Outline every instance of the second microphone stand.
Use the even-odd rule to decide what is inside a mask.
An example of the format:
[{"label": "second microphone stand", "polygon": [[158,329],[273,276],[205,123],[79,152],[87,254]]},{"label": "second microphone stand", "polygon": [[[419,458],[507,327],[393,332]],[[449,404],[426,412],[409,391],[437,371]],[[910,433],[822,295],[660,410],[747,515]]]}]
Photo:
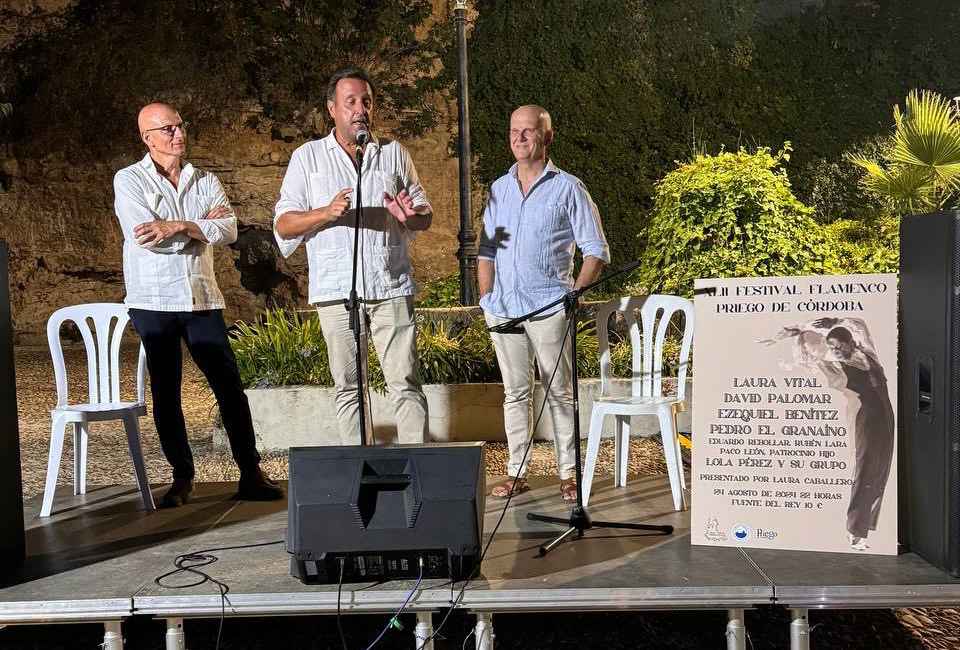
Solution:
[{"label": "second microphone stand", "polygon": [[594,521],[583,504],[582,485],[582,469],[580,443],[581,439],[580,429],[576,331],[580,296],[613,278],[631,271],[638,267],[641,262],[635,261],[615,271],[584,287],[570,291],[564,297],[530,313],[489,328],[493,332],[510,333],[523,333],[520,324],[560,304],[564,305],[568,321],[566,336],[570,336],[571,342],[570,350],[572,373],[573,405],[573,427],[575,456],[576,502],[568,518],[564,518],[528,512],[527,518],[531,520],[567,526],[567,530],[549,542],[539,547],[539,555],[544,556],[573,534],[580,539],[585,531],[594,528],[622,529],[658,532],[665,535],[673,534],[673,526],[601,521]]},{"label": "second microphone stand", "polygon": [[349,325],[354,337],[356,349],[356,364],[360,446],[368,446],[367,433],[367,419],[365,394],[366,370],[366,358],[367,348],[364,335],[365,325],[365,313],[361,307],[361,301],[358,296],[357,285],[360,231],[362,226],[362,195],[361,190],[363,158],[363,147],[366,143],[358,138],[356,150],[355,163],[357,174],[357,185],[355,195],[355,224],[352,267],[352,282],[349,297],[345,302],[345,306],[349,314]]}]

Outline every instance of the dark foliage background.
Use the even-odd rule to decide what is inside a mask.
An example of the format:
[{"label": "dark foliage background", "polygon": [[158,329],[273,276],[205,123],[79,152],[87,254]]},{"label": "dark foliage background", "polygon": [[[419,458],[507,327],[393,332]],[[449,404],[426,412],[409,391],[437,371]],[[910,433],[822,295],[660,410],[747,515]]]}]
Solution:
[{"label": "dark foliage background", "polygon": [[0,54],[0,98],[14,107],[0,134],[16,143],[19,155],[62,150],[80,158],[107,153],[117,140],[136,142],[128,120],[142,104],[159,98],[176,102],[183,115],[200,129],[225,119],[226,114],[245,103],[262,107],[262,116],[273,123],[296,128],[307,137],[324,131],[328,119],[323,98],[327,79],[334,70],[349,63],[368,67],[378,88],[380,110],[404,134],[418,134],[436,124],[438,115],[427,95],[439,88],[435,73],[438,50],[450,25],[429,26],[433,6],[429,0],[291,0],[177,0],[133,2],[126,0],[80,0],[61,17],[56,27],[13,44]]},{"label": "dark foliage background", "polygon": [[640,256],[655,182],[695,153],[767,146],[776,149],[789,140],[795,149],[786,169],[797,197],[812,208],[817,221],[867,217],[875,208],[856,187],[857,173],[843,158],[844,151],[870,150],[877,136],[892,129],[891,108],[913,88],[932,88],[951,98],[960,93],[960,4],[952,0],[799,0],[590,0],[532,0],[521,3],[504,0],[480,0],[471,43],[472,131],[477,180],[486,185],[504,172],[511,162],[506,136],[509,113],[517,104],[540,103],[552,112],[558,137],[552,155],[558,165],[584,180],[601,209],[616,262]]}]

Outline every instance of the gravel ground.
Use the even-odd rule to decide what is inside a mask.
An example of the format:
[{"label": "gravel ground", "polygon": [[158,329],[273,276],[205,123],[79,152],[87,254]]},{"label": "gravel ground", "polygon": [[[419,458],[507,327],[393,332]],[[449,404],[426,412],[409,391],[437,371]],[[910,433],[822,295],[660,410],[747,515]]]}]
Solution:
[{"label": "gravel ground", "polygon": [[[722,612],[681,613],[524,615],[496,617],[497,647],[501,649],[568,648],[724,648]],[[904,609],[811,612],[812,638],[817,648],[879,649],[960,649],[960,609]],[[50,428],[49,411],[56,401],[52,366],[47,348],[17,348],[16,365],[24,495],[26,499],[43,492]],[[225,625],[222,648],[332,648],[340,646],[331,617],[300,617],[289,619],[228,620]],[[211,433],[216,404],[199,370],[187,359],[184,365],[183,404],[199,481],[237,480],[238,474],[230,456],[212,450]],[[91,428],[88,463],[88,483],[92,485],[134,482],[123,429],[113,423],[94,423]],[[102,628],[94,625],[12,627],[0,631],[0,647],[6,650],[95,648],[102,639]],[[746,614],[751,648],[789,648],[787,611],[779,607],[766,607]],[[162,483],[170,480],[170,471],[162,455],[151,418],[141,418],[143,448],[151,482]],[[632,443],[630,474],[666,473],[661,450],[656,439],[639,439]],[[162,648],[162,630],[159,622],[135,619],[124,626],[128,648]],[[65,350],[71,395],[86,395],[86,372],[82,348]],[[382,625],[382,617],[354,616],[345,618],[345,629],[353,645],[359,645]],[[187,621],[188,643],[191,648],[212,648],[216,642],[216,621]],[[457,613],[446,627],[447,640],[438,641],[437,650],[461,648],[469,629],[468,618]],[[538,443],[532,452],[531,475],[556,475],[551,443]],[[135,395],[135,349],[122,351],[124,397]],[[504,444],[490,444],[487,455],[489,476],[505,475],[506,450]],[[378,648],[412,648],[409,632],[415,623],[410,619],[405,632],[392,632]],[[265,459],[264,467],[272,477],[286,478],[286,458],[280,454]],[[72,485],[72,448],[66,444],[58,481]],[[606,442],[601,448],[597,471],[609,474],[613,459],[613,446]]]}]

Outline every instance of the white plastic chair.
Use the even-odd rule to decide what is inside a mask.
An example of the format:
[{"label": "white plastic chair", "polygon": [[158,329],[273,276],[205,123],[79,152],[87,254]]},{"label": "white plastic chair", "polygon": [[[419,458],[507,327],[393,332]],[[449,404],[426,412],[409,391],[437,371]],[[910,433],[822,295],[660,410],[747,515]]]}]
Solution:
[{"label": "white plastic chair", "polygon": [[[596,311],[600,358],[601,396],[594,401],[589,432],[582,490],[584,505],[588,504],[599,450],[604,416],[616,415],[614,483],[617,487],[626,487],[631,416],[650,415],[659,417],[665,457],[675,510],[686,508],[685,487],[676,418],[677,411],[685,408],[685,385],[694,327],[694,312],[692,302],[681,297],[664,295],[652,295],[643,297],[624,297],[610,301]],[[611,379],[608,322],[614,312],[622,313],[628,328],[632,350],[632,372],[631,395],[621,397],[609,395]],[[664,397],[662,383],[663,347],[669,323],[676,312],[683,313],[683,331],[677,378],[677,396]]]},{"label": "white plastic chair", "polygon": [[[89,423],[94,421],[121,420],[124,425],[138,485],[145,509],[149,511],[155,508],[147,477],[141,446],[138,418],[146,414],[145,391],[145,350],[140,346],[137,373],[137,394],[135,402],[120,402],[119,367],[120,340],[129,320],[126,305],[109,303],[91,303],[62,308],[53,313],[47,324],[47,336],[54,367],[57,392],[57,406],[51,411],[52,427],[46,479],[40,517],[51,515],[67,423],[72,424],[74,431],[74,495],[86,493],[86,469]],[[81,333],[86,350],[90,401],[78,404],[69,404],[67,376],[59,332],[63,323],[68,320],[74,322]]]}]

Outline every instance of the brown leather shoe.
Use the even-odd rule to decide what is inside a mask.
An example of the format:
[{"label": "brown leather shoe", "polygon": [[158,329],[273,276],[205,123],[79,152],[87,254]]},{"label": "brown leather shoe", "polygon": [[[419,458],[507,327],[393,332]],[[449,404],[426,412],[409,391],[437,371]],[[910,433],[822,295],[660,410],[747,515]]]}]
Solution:
[{"label": "brown leather shoe", "polygon": [[235,498],[240,500],[257,501],[269,501],[282,499],[285,495],[283,490],[279,485],[264,474],[258,466],[253,469],[241,472],[238,488]]},{"label": "brown leather shoe", "polygon": [[171,486],[161,499],[160,508],[171,508],[178,507],[187,503],[193,490],[193,482],[189,479],[174,479]]}]

